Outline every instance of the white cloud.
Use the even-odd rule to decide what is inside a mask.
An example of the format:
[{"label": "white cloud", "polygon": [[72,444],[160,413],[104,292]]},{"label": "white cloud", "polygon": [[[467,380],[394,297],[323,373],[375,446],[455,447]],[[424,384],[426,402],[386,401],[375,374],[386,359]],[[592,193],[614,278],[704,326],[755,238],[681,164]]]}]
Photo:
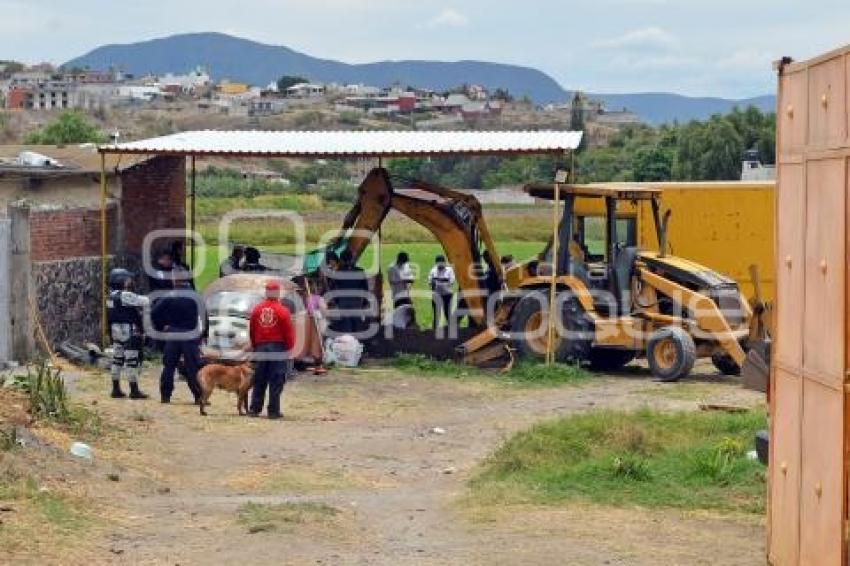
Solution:
[{"label": "white cloud", "polygon": [[454,9],[446,8],[427,22],[428,27],[466,27],[469,23],[469,18],[462,13]]},{"label": "white cloud", "polygon": [[676,47],[679,42],[676,36],[659,27],[654,26],[634,30],[624,33],[619,36],[595,42],[591,46],[606,49],[622,49],[626,48],[635,49],[668,49]]}]

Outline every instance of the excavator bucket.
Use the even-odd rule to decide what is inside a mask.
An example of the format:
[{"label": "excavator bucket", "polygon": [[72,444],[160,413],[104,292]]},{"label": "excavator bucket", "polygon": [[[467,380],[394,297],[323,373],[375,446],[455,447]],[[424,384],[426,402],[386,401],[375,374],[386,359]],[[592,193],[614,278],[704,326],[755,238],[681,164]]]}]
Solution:
[{"label": "excavator bucket", "polygon": [[501,332],[497,329],[490,327],[469,339],[457,348],[456,353],[457,360],[465,364],[480,367],[497,367],[504,371],[511,371],[515,361],[515,354],[508,342],[501,336]]},{"label": "excavator bucket", "polygon": [[762,298],[759,272],[756,265],[751,265],[749,270],[754,289],[754,296],[751,301],[753,314],[751,324],[747,356],[741,367],[742,384],[747,388],[767,394],[769,388],[771,343],[770,332],[772,313],[771,305],[764,302]]},{"label": "excavator bucket", "polygon": [[769,338],[751,345],[744,363],[741,369],[741,373],[743,384],[746,388],[764,393],[768,393],[770,376],[770,358],[771,344]]}]

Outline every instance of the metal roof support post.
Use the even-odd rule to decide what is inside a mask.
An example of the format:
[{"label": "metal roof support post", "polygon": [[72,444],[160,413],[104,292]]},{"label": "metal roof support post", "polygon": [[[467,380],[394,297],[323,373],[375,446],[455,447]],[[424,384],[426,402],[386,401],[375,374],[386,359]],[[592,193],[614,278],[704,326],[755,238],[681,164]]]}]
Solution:
[{"label": "metal roof support post", "polygon": [[547,365],[551,365],[554,361],[555,356],[554,349],[554,334],[556,311],[555,313],[557,271],[559,238],[558,237],[558,214],[560,207],[560,185],[555,183],[554,188],[555,194],[555,198],[553,206],[553,233],[551,257],[552,258],[551,269],[550,293],[548,309],[549,313],[548,319],[547,352],[546,359]]},{"label": "metal roof support post", "polygon": [[190,232],[189,236],[191,248],[191,252],[190,267],[193,272],[193,277],[196,263],[196,241],[195,237],[196,223],[196,157],[193,153],[191,157],[191,167],[190,206]]},{"label": "metal roof support post", "polygon": [[101,152],[101,175],[100,179],[101,189],[101,310],[101,335],[102,347],[106,348],[108,344],[107,299],[108,259],[108,236],[107,213],[107,181],[106,176],[105,153]]}]

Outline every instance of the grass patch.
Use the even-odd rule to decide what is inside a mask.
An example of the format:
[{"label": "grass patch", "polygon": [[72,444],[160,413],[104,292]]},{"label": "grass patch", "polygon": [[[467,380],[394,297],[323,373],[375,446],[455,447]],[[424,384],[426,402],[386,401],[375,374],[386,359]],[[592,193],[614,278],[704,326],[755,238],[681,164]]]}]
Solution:
[{"label": "grass patch", "polygon": [[14,514],[5,517],[13,520],[0,528],[0,548],[10,552],[19,551],[30,551],[42,545],[54,545],[70,536],[83,531],[93,525],[94,520],[83,501],[67,495],[40,489],[35,480],[30,477],[23,477],[8,470],[0,476],[0,503],[10,503],[14,510]]},{"label": "grass patch", "polygon": [[278,504],[263,504],[250,502],[240,506],[237,512],[239,524],[245,527],[248,533],[289,531],[300,525],[317,524],[324,524],[332,520],[341,512],[337,509],[324,503],[298,502]]},{"label": "grass patch", "polygon": [[581,500],[610,505],[632,505],[762,513],[765,505],[765,469],[746,455],[756,431],[766,427],[766,416],[762,410],[736,414],[716,413],[662,413],[650,409],[634,412],[602,411],[568,418],[536,426],[511,438],[485,461],[470,483],[473,500],[486,504],[515,503],[554,503],[567,500]]},{"label": "grass patch", "polygon": [[400,371],[409,372],[420,375],[460,379],[469,379],[488,380],[498,383],[508,383],[516,385],[528,385],[551,386],[576,383],[588,379],[592,374],[578,366],[563,364],[554,364],[550,366],[540,363],[522,361],[518,363],[508,372],[501,372],[483,370],[451,361],[439,360],[420,354],[401,354],[392,360],[392,366]]}]

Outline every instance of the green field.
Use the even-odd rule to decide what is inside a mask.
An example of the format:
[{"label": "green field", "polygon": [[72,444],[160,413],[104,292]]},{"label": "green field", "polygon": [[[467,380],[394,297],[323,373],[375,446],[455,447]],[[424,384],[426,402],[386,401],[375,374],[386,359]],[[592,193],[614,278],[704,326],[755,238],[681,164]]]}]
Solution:
[{"label": "green field", "polygon": [[[381,262],[384,274],[399,252],[406,251],[409,255],[414,269],[418,276],[414,288],[415,292],[413,297],[418,323],[422,326],[430,326],[433,320],[427,277],[428,272],[432,266],[435,256],[443,253],[442,247],[436,242],[416,242],[412,243],[387,243],[382,245]],[[219,249],[214,246],[209,246],[204,250],[198,250],[199,257],[203,255],[204,267],[196,282],[200,290],[218,277],[219,263]],[[500,255],[512,254],[518,260],[533,258],[542,248],[542,244],[532,242],[515,241],[511,242],[501,242],[497,244]],[[370,273],[376,273],[378,266],[375,245],[368,247],[359,264]],[[265,251],[291,252],[291,246],[260,247]]]},{"label": "green field", "polygon": [[[240,209],[290,210],[305,213],[305,236],[309,250],[339,228],[347,208],[337,203],[327,203],[311,195],[266,196],[248,198],[205,197],[198,200],[198,229],[207,244],[206,248],[196,248],[197,262],[203,261],[203,267],[196,282],[201,290],[218,276],[218,267],[224,258],[219,257],[218,241],[220,218],[227,212]],[[435,237],[420,225],[398,215],[391,215],[383,224],[380,260],[374,244],[368,247],[358,264],[371,274],[377,273],[380,265],[384,274],[399,252],[407,251],[418,278],[414,286],[414,304],[420,326],[430,326],[433,318],[427,276],[436,256],[445,253]],[[549,207],[538,207],[497,205],[485,209],[485,218],[500,255],[513,255],[517,261],[533,258],[542,250],[551,230],[551,213]],[[259,219],[236,222],[231,226],[229,241],[258,247],[261,251],[293,253],[297,238],[291,223],[280,219]]]}]

